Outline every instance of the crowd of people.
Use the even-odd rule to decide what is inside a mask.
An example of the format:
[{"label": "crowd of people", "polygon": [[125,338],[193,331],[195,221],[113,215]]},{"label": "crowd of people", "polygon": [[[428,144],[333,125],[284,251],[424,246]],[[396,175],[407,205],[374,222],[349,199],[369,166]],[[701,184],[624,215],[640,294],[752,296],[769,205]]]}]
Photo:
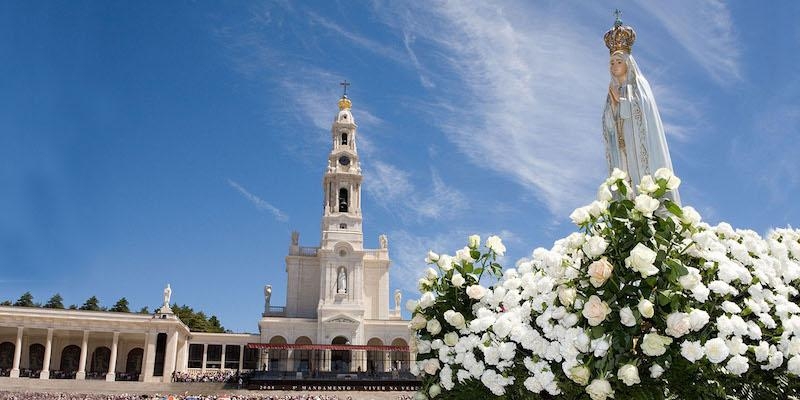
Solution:
[{"label": "crowd of people", "polygon": [[[0,400],[146,400],[144,399],[153,400],[353,400],[353,396],[347,396],[341,397],[336,395],[304,394],[260,395],[251,394],[241,395],[191,395],[187,394],[179,395],[145,394],[95,394],[28,392],[4,392],[0,391]],[[410,395],[398,395],[395,400],[410,400],[414,397]]]},{"label": "crowd of people", "polygon": [[205,372],[197,371],[191,371],[181,372],[177,371],[173,373],[173,382],[226,382],[233,383],[238,379],[236,370],[210,370]]}]

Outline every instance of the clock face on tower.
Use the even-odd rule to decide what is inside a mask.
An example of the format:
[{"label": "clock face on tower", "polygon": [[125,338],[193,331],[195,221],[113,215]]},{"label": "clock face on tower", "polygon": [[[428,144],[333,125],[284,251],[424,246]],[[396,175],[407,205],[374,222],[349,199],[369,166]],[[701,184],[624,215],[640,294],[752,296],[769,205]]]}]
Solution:
[{"label": "clock face on tower", "polygon": [[350,164],[350,158],[346,156],[341,156],[338,161],[341,165],[346,166]]}]

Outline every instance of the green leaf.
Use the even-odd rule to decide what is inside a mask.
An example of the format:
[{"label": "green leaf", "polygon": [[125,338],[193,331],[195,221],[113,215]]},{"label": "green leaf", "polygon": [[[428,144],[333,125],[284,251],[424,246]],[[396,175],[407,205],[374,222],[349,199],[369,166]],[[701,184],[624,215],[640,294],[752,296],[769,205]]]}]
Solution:
[{"label": "green leaf", "polygon": [[673,214],[679,218],[683,216],[682,210],[678,205],[673,202],[669,200],[665,199],[664,203],[668,211],[669,211]]},{"label": "green leaf", "polygon": [[599,326],[592,327],[591,330],[591,335],[590,335],[592,339],[596,339],[601,337],[605,334],[605,330],[602,326],[598,325]]}]

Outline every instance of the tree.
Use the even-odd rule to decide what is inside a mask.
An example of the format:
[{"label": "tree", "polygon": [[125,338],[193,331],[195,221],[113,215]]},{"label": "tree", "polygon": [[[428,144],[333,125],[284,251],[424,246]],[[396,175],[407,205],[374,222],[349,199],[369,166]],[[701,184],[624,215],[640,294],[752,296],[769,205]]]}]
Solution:
[{"label": "tree", "polygon": [[0,306],[11,306],[13,305],[11,301],[10,300],[6,300],[1,303],[0,302]]},{"label": "tree", "polygon": [[150,314],[149,308],[147,306],[143,306],[138,312],[138,314]]},{"label": "tree", "polygon": [[111,307],[109,311],[116,312],[121,312],[128,313],[130,312],[128,300],[124,297],[120,298],[113,307]]},{"label": "tree", "polygon": [[215,315],[213,315],[209,318],[208,322],[209,328],[208,332],[219,333],[221,333],[225,331],[220,322]]},{"label": "tree", "polygon": [[32,294],[30,292],[26,292],[12,305],[16,306],[25,307],[34,307],[33,298]]},{"label": "tree", "polygon": [[67,308],[70,310],[77,310],[78,308],[78,306],[74,304],[72,304]]},{"label": "tree", "polygon": [[79,309],[81,310],[100,311],[102,310],[100,306],[98,298],[95,296],[91,296]]},{"label": "tree", "polygon": [[65,307],[63,303],[63,299],[62,297],[58,292],[51,297],[43,307],[45,308],[58,309],[64,309]]}]

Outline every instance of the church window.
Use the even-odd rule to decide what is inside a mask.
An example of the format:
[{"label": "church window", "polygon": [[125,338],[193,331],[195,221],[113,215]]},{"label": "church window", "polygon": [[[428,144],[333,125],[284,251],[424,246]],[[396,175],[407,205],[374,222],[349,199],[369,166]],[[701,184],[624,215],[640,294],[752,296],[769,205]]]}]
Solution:
[{"label": "church window", "polygon": [[347,133],[342,133],[341,136],[341,145],[347,145],[348,143],[348,137]]},{"label": "church window", "polygon": [[349,194],[347,189],[342,187],[339,191],[339,212],[348,212],[349,198]]}]

